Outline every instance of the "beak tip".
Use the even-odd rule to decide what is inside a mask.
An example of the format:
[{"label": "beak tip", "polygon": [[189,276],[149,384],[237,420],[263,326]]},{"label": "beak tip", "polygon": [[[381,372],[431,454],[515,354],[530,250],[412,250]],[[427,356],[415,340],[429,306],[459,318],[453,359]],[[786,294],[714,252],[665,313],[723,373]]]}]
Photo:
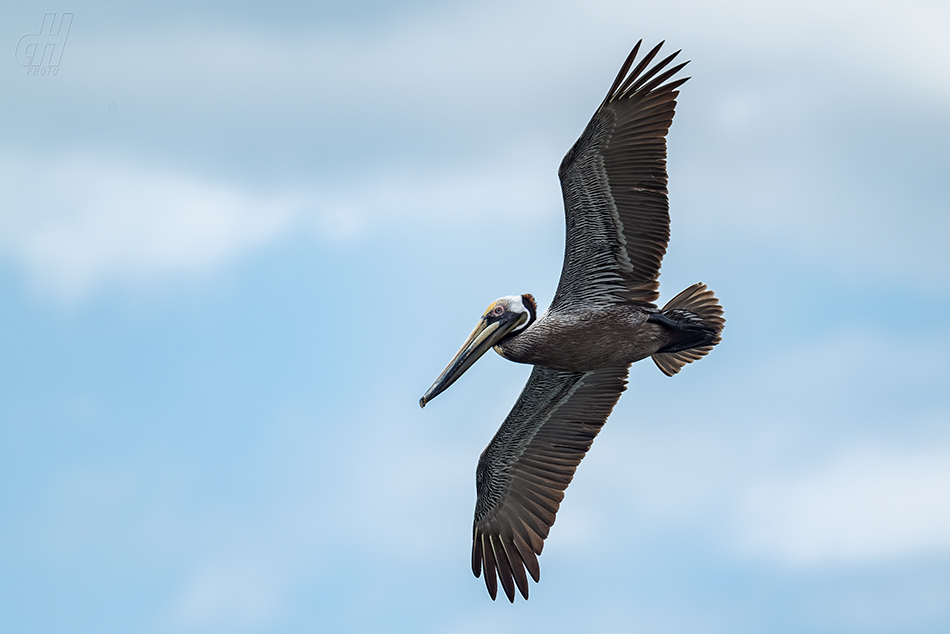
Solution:
[{"label": "beak tip", "polygon": [[424,408],[426,404],[427,401],[426,401],[425,397],[421,397],[419,402],[420,408]]}]

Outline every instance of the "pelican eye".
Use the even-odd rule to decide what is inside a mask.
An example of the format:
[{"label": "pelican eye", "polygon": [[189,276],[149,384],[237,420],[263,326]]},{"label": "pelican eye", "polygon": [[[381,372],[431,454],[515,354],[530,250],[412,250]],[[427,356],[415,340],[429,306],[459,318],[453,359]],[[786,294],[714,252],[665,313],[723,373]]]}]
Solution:
[{"label": "pelican eye", "polygon": [[492,310],[492,314],[496,316],[498,316],[502,315],[505,311],[504,307],[500,305],[498,305]]}]

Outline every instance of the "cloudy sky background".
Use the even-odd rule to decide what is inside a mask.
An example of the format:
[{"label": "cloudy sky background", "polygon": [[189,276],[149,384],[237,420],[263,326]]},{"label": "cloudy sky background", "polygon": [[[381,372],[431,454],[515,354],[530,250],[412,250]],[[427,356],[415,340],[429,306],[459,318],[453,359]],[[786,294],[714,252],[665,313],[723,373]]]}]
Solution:
[{"label": "cloudy sky background", "polygon": [[[0,318],[0,630],[59,633],[595,631],[678,632],[946,632],[950,626],[950,350],[945,332],[950,305],[950,115],[950,5],[935,1],[665,2],[358,2],[127,6],[108,2],[5,4],[0,26]],[[669,380],[648,362],[635,366],[626,392],[567,493],[528,603],[492,602],[469,568],[475,463],[530,371],[491,354],[422,412],[416,403],[493,298],[530,291],[546,306],[554,293],[562,256],[563,220],[556,169],[638,38],[680,49],[690,62],[669,141],[673,235],[661,278],[664,301],[694,281],[709,283],[727,309],[724,341],[710,356]],[[53,10],[75,13],[57,75],[32,77],[15,57],[17,43]]]}]

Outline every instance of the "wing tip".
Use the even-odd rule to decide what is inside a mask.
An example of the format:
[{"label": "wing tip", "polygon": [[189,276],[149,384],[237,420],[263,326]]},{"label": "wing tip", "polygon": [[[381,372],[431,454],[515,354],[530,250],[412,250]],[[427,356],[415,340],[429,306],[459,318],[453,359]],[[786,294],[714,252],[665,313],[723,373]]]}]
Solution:
[{"label": "wing tip", "polygon": [[[662,40],[649,51],[644,56],[634,68],[630,70],[643,41],[641,38],[637,43],[623,63],[619,72],[607,93],[602,106],[623,97],[628,97],[640,91],[645,83],[655,76],[682,52],[682,48],[677,50],[647,70],[647,66],[651,63],[665,44],[667,40]],[[656,83],[660,84],[691,62],[687,60],[664,74],[664,78]],[[647,92],[661,86],[655,85],[648,88]],[[678,80],[680,85],[690,78]]]},{"label": "wing tip", "polygon": [[500,584],[508,601],[514,604],[517,590],[526,601],[529,597],[528,574],[537,583],[541,577],[537,558],[523,539],[519,540],[518,534],[509,527],[507,531],[499,531],[496,526],[490,526],[488,531],[481,530],[476,526],[473,542],[473,572],[477,578],[484,572],[484,580],[489,594],[493,601],[497,599],[497,591]]}]

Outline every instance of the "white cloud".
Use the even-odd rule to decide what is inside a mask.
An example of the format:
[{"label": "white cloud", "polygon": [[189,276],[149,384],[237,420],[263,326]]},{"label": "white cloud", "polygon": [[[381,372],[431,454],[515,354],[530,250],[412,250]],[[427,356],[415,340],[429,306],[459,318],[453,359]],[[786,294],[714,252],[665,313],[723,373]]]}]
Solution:
[{"label": "white cloud", "polygon": [[[537,103],[536,87],[546,95],[563,94],[565,78],[589,75],[596,62],[617,55],[616,47],[644,37],[648,43],[665,39],[695,60],[741,60],[763,66],[797,63],[802,71],[819,64],[853,73],[896,88],[908,88],[942,100],[950,99],[950,79],[947,73],[950,46],[941,27],[950,19],[950,8],[924,0],[906,2],[843,0],[824,2],[817,0],[782,5],[744,0],[716,3],[681,1],[645,7],[612,0],[602,0],[579,6],[572,2],[531,2],[513,6],[500,2],[483,2],[402,12],[385,24],[349,30],[320,23],[294,25],[293,37],[285,30],[212,23],[159,31],[111,29],[71,48],[72,78],[96,89],[111,86],[116,76],[122,77],[131,93],[140,92],[162,102],[181,94],[192,107],[207,100],[236,107],[274,103],[275,95],[287,98],[306,111],[346,94],[340,106],[405,107],[433,101],[468,111],[520,101]],[[577,32],[598,33],[597,37],[580,42]],[[189,89],[172,93],[166,89],[170,82]]]},{"label": "white cloud", "polygon": [[871,449],[853,450],[810,472],[765,479],[749,487],[739,500],[740,550],[793,566],[816,567],[857,564],[950,550],[950,446],[914,451]]},{"label": "white cloud", "polygon": [[[560,213],[555,167],[566,147],[549,148],[550,128],[537,122],[592,107],[617,64],[618,46],[642,35],[649,42],[667,36],[671,48],[683,46],[699,78],[706,77],[709,94],[692,93],[710,113],[704,125],[721,128],[696,169],[684,174],[682,154],[671,157],[675,211],[708,240],[710,230],[722,239],[779,239],[810,257],[814,253],[860,271],[892,268],[881,252],[892,252],[927,283],[947,268],[938,244],[946,220],[935,212],[942,200],[894,213],[887,197],[838,179],[815,183],[807,155],[822,150],[813,114],[829,107],[822,86],[851,74],[881,93],[943,104],[950,95],[948,41],[938,33],[948,9],[931,3],[808,3],[763,9],[756,3],[737,1],[723,5],[683,2],[648,9],[606,1],[585,6],[477,4],[401,16],[374,29],[332,30],[320,24],[305,25],[290,39],[285,31],[205,25],[159,31],[115,29],[95,34],[70,49],[70,72],[56,79],[78,95],[114,95],[139,117],[184,126],[219,120],[222,110],[253,121],[275,116],[302,123],[305,135],[343,124],[357,129],[377,113],[392,125],[428,128],[430,122],[483,133],[499,145],[487,160],[459,148],[420,158],[418,165],[387,164],[386,151],[370,152],[373,173],[354,174],[351,183],[322,182],[317,163],[312,183],[280,185],[307,192],[302,196],[260,196],[226,182],[210,183],[177,169],[130,167],[123,156],[45,160],[8,156],[0,182],[9,202],[0,214],[0,249],[15,258],[48,293],[76,299],[112,282],[134,284],[147,277],[205,271],[280,238],[310,209],[318,233],[332,240],[350,240],[395,217],[451,218],[469,222],[483,213]],[[762,129],[777,122],[809,143],[756,159],[755,139],[770,138]],[[575,32],[586,28],[601,35],[581,47],[572,46]],[[743,85],[715,80],[729,70],[750,75]],[[806,76],[815,82],[813,91],[800,91],[796,79],[804,85]],[[684,22],[671,17],[686,11],[696,19]],[[731,147],[735,156],[709,160]],[[356,140],[373,148],[373,136]]]},{"label": "white cloud", "polygon": [[0,249],[23,265],[42,290],[62,298],[77,299],[111,282],[134,283],[163,274],[202,272],[270,240],[288,228],[295,218],[296,209],[286,201],[259,197],[228,187],[169,172],[139,168],[86,156],[78,156],[48,161],[6,158],[0,162],[6,202],[0,217]]},{"label": "white cloud", "polygon": [[0,252],[18,263],[42,292],[68,300],[79,300],[111,284],[134,286],[159,278],[205,274],[237,258],[273,243],[295,228],[309,228],[321,239],[340,242],[354,240],[378,226],[425,220],[471,223],[487,218],[533,215],[560,205],[555,177],[538,169],[513,170],[513,164],[543,165],[535,150],[501,156],[495,164],[471,168],[454,166],[435,172],[422,169],[366,175],[358,185],[351,182],[318,182],[309,188],[264,197],[228,184],[215,183],[163,169],[121,164],[119,160],[81,155],[58,159],[0,158],[0,187],[7,197],[0,215]]},{"label": "white cloud", "polygon": [[514,150],[504,149],[487,164],[455,163],[448,165],[428,164],[410,169],[394,168],[369,176],[357,187],[328,185],[325,190],[332,193],[320,207],[334,209],[350,207],[351,212],[364,218],[363,222],[416,221],[422,220],[472,224],[487,219],[495,220],[514,217],[531,218],[552,213],[560,225],[562,204],[556,169],[560,157],[558,153],[536,147],[521,147]]}]

